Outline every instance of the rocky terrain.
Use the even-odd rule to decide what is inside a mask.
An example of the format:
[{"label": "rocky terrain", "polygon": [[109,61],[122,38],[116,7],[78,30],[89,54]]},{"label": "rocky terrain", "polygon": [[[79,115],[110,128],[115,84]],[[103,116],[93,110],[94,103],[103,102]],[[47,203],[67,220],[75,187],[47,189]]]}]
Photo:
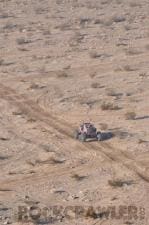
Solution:
[{"label": "rocky terrain", "polygon": [[[0,225],[9,224],[17,225],[32,224],[37,224],[114,225],[123,224],[144,225],[149,225],[149,136],[149,35],[149,0],[139,0],[62,0],[0,0],[0,6]],[[45,207],[61,206],[65,208],[78,206],[91,208],[81,216],[81,212],[74,213],[72,209],[56,218],[37,218],[30,217],[19,221],[18,206],[23,206],[29,208],[35,206],[41,209]],[[74,130],[84,121],[93,122],[97,128],[101,130],[104,138],[103,142],[90,141],[83,144],[73,138]],[[119,217],[111,215],[107,219],[108,207],[115,207],[118,211],[123,205],[123,209]],[[100,214],[90,207],[101,207]]]}]

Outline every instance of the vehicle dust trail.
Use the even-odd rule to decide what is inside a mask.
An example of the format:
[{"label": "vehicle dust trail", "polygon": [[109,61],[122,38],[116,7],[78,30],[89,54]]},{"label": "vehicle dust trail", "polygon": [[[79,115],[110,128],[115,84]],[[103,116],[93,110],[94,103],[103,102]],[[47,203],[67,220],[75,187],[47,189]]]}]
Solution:
[{"label": "vehicle dust trail", "polygon": [[[72,131],[74,128],[72,125],[65,121],[59,119],[49,113],[45,111],[38,105],[33,101],[28,99],[25,95],[19,95],[12,89],[2,84],[0,84],[0,97],[5,99],[9,101],[11,103],[17,106],[25,114],[37,120],[39,120],[50,126],[60,133],[61,135],[66,136],[72,139],[73,137]],[[146,168],[141,165],[133,159],[131,159],[131,157],[124,155],[124,154],[120,149],[116,149],[114,148],[109,144],[105,143],[101,143],[97,145],[97,143],[80,143],[79,145],[83,147],[84,146],[86,151],[95,151],[100,154],[101,153],[104,155],[110,160],[120,163],[129,169],[130,169],[136,173],[139,177],[148,182],[149,182],[149,175],[146,170]]]}]

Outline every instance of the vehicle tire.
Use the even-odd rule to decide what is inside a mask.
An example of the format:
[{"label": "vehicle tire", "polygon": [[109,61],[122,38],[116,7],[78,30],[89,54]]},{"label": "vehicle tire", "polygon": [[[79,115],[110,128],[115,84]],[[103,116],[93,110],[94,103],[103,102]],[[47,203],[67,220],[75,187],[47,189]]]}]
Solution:
[{"label": "vehicle tire", "polygon": [[102,136],[101,132],[98,132],[97,135],[97,139],[98,141],[102,141]]},{"label": "vehicle tire", "polygon": [[87,141],[86,140],[86,134],[80,134],[79,136],[79,140],[83,142]]},{"label": "vehicle tire", "polygon": [[77,139],[79,138],[79,132],[76,130],[74,133],[74,138]]}]

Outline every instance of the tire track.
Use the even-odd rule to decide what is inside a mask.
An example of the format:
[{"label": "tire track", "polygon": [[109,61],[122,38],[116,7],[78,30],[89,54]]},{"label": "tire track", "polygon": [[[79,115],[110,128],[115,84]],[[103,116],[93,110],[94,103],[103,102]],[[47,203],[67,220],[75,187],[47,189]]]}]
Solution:
[{"label": "tire track", "polygon": [[[73,136],[72,131],[74,128],[71,124],[61,119],[57,118],[44,110],[32,100],[27,99],[27,98],[24,94],[19,95],[12,89],[3,85],[4,84],[0,84],[0,97],[19,107],[22,112],[28,116],[32,117],[37,120],[39,120],[43,122],[47,125],[51,127],[60,133],[60,135],[66,136],[66,137],[71,139],[72,141]],[[135,172],[139,177],[145,181],[149,182],[149,175],[146,170],[146,168],[141,165],[133,159],[125,154],[122,150],[113,148],[110,144],[106,143],[100,143],[100,145],[96,143],[78,143],[78,146],[83,149],[89,151],[94,151],[98,154],[100,155],[102,153],[109,161],[113,161],[117,163],[120,163],[129,169]]]}]

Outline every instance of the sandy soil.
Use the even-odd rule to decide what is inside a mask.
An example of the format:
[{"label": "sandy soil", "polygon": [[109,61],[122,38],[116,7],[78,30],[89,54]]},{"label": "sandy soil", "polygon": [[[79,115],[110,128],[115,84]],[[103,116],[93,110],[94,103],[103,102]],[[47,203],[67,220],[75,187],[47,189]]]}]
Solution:
[{"label": "sandy soil", "polygon": [[[51,222],[57,224],[92,224],[115,225],[120,224],[149,225],[149,135],[148,131],[149,123],[149,16],[149,4],[148,0],[137,1],[133,0],[41,0],[24,0],[20,1],[14,0],[1,0],[0,5],[0,224],[8,224],[21,225],[25,223],[17,221],[18,206],[30,206],[35,205],[40,208],[58,205],[65,207],[70,206],[100,206],[104,207],[113,206],[137,206],[139,216],[135,219],[125,218],[116,219],[96,218],[95,212],[88,214],[81,218],[75,219],[73,212],[68,220],[65,216]],[[82,121],[92,121],[98,129],[102,131],[104,140],[100,142],[92,141],[81,143],[73,138],[74,131]],[[50,221],[44,222],[36,219],[33,224],[51,224]],[[146,215],[142,219],[139,213],[143,207]]]}]

